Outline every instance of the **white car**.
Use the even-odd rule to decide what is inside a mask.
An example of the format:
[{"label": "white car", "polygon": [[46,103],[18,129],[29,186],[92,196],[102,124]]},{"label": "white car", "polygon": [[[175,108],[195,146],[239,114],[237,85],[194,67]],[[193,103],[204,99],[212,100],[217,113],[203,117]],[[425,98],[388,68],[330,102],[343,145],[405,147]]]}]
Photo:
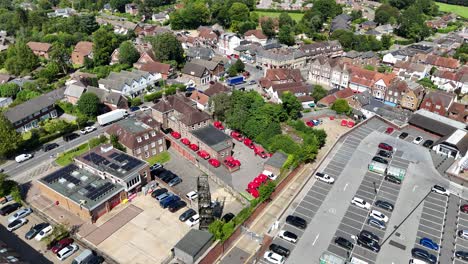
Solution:
[{"label": "white car", "polygon": [[64,260],[76,252],[79,248],[77,244],[73,243],[60,250],[57,254],[57,258],[62,261]]},{"label": "white car", "polygon": [[7,230],[9,231],[13,231],[19,228],[24,225],[28,222],[28,220],[24,218],[21,218],[14,221],[9,224],[8,223]]},{"label": "white car", "polygon": [[461,238],[468,240],[468,230],[459,230],[458,232],[458,236]]},{"label": "white car", "polygon": [[93,126],[88,126],[80,130],[81,135],[82,134],[85,134],[90,133],[96,130],[97,129]]},{"label": "white car", "polygon": [[444,195],[449,196],[450,194],[448,190],[447,190],[443,187],[438,185],[434,185],[431,190],[433,192]]},{"label": "white car", "polygon": [[289,231],[285,230],[281,230],[280,232],[279,230],[278,236],[283,239],[287,241],[292,243],[296,243],[298,238],[297,235]]},{"label": "white car", "polygon": [[140,110],[143,111],[151,110],[150,109],[150,107],[143,105],[144,106],[140,106]]},{"label": "white car", "polygon": [[32,213],[32,209],[30,208],[23,208],[14,213],[13,215],[8,218],[8,223],[12,223],[14,221],[25,217]]},{"label": "white car", "polygon": [[200,214],[197,214],[188,219],[185,223],[190,227],[192,227],[199,223],[200,216],[198,215]]},{"label": "white car", "polygon": [[192,201],[193,201],[198,198],[198,193],[196,191],[192,191],[186,194],[187,199],[191,200]]},{"label": "white car", "polygon": [[276,264],[283,264],[285,262],[284,257],[278,254],[271,251],[266,251],[264,254],[264,259],[271,263]]},{"label": "white car", "polygon": [[262,173],[262,174],[267,176],[269,179],[273,181],[277,179],[278,175],[274,175],[271,171],[265,170]]},{"label": "white car", "polygon": [[379,211],[375,210],[372,210],[369,215],[371,216],[369,217],[372,217],[384,222],[387,223],[389,219],[388,217]]},{"label": "white car", "polygon": [[36,235],[35,239],[36,241],[40,241],[44,238],[50,235],[53,231],[53,227],[50,225],[48,225],[48,226],[44,228]]},{"label": "white car", "polygon": [[413,143],[419,145],[423,140],[424,139],[420,136],[416,137],[413,141]]},{"label": "white car", "polygon": [[351,204],[355,205],[363,209],[370,210],[371,206],[371,204],[367,202],[360,198],[356,197],[354,197],[351,202]]},{"label": "white car", "polygon": [[315,175],[315,178],[326,183],[333,184],[335,180],[333,177],[331,177],[327,174],[319,172],[318,171]]},{"label": "white car", "polygon": [[15,161],[19,163],[26,161],[32,158],[34,156],[31,154],[22,154],[20,155],[19,155],[15,157]]}]

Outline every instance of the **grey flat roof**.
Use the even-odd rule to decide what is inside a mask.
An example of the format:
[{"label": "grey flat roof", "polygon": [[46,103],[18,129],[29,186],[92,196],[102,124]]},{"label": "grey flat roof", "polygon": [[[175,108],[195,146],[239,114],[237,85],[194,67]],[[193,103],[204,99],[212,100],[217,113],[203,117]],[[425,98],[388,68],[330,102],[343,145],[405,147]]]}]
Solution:
[{"label": "grey flat roof", "polygon": [[213,235],[207,231],[203,231],[194,229],[190,229],[190,231],[173,247],[180,250],[193,257],[197,256],[206,245],[212,241]]},{"label": "grey flat roof", "polygon": [[284,163],[287,159],[287,155],[281,152],[276,152],[264,163],[267,165],[274,166],[272,167],[278,168],[282,168],[282,167]]},{"label": "grey flat roof", "polygon": [[212,148],[216,151],[220,151],[230,146],[231,144],[231,138],[223,132],[211,125],[192,131],[191,133],[200,140]]}]

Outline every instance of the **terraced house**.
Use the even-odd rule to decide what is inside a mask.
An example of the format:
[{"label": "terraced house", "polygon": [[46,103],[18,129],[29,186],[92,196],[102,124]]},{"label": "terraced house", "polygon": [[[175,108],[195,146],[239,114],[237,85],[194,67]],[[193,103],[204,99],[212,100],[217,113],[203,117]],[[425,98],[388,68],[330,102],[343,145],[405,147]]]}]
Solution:
[{"label": "terraced house", "polygon": [[162,78],[161,74],[155,74],[143,71],[137,70],[130,71],[132,72],[127,71],[115,72],[111,72],[108,77],[104,79],[100,79],[98,82],[100,89],[104,89],[109,91],[113,91],[133,98],[143,93],[148,86],[154,85],[154,83]]}]

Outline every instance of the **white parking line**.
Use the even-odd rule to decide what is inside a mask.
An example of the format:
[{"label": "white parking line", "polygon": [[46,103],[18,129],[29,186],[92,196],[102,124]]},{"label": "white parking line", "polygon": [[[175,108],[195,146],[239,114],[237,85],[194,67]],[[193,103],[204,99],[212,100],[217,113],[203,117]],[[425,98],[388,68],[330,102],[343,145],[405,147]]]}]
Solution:
[{"label": "white parking line", "polygon": [[[367,260],[368,262],[375,263],[375,261],[373,261],[359,254],[356,254],[354,250],[352,256],[356,256],[360,259],[363,259],[365,261]],[[371,252],[375,253],[375,252],[364,247],[362,247],[358,245],[355,246],[357,246]]]},{"label": "white parking line", "polygon": [[346,183],[343,189],[343,191],[345,191],[349,183]]},{"label": "white parking line", "polygon": [[[434,235],[426,232],[419,229],[418,228],[418,232],[420,232],[428,235],[434,237],[438,237]],[[442,234],[440,234],[438,238],[439,238],[440,241],[442,238]]]},{"label": "white parking line", "polygon": [[[426,200],[425,199],[424,203],[428,203],[432,205],[443,209],[444,210],[444,214],[445,212],[446,207],[444,206],[440,206],[442,205],[435,204]],[[426,205],[425,206],[426,208]]]},{"label": "white parking line", "polygon": [[[362,225],[362,221],[359,221],[346,216],[346,215],[342,218],[346,218],[352,221]],[[366,216],[365,218],[367,218]]]},{"label": "white parking line", "polygon": [[307,198],[311,198],[318,202],[319,203],[318,205],[304,199],[301,201],[303,201],[307,203],[315,206],[320,207],[323,202],[323,201],[320,200],[314,197],[310,196],[306,196]]},{"label": "white parking line", "polygon": [[347,234],[351,236],[355,236],[357,234],[352,234],[348,232],[338,228],[337,230],[339,230],[339,231]]},{"label": "white parking line", "polygon": [[313,187],[314,189],[314,187],[322,190],[328,193],[330,190],[328,190],[319,186],[320,185],[315,184]]},{"label": "white parking line", "polygon": [[317,235],[314,240],[312,244],[312,246],[314,246],[318,239],[320,235],[320,233],[318,234]]},{"label": "white parking line", "polygon": [[378,192],[379,194],[382,193],[386,194],[386,196],[390,196],[395,198],[394,200],[396,201],[398,197],[398,195],[395,195],[388,192],[384,191],[380,189]]},{"label": "white parking line", "polygon": [[327,196],[323,194],[315,191],[312,189],[310,189],[307,195],[307,196],[311,196],[308,194],[311,192],[318,194],[322,196],[325,196],[323,199],[325,199],[325,197]]},{"label": "white parking line", "polygon": [[307,218],[309,223],[312,219],[312,218],[301,213],[296,211],[295,209],[294,214],[299,214],[297,215],[304,217],[302,218]]},{"label": "white parking line", "polygon": [[[420,222],[419,225],[432,230],[436,231],[441,233],[443,229],[442,228],[438,229],[425,225]],[[419,231],[419,228],[418,229]]]},{"label": "white parking line", "polygon": [[304,207],[300,205],[297,206],[295,211],[297,211],[298,208],[302,208],[303,209],[311,212],[315,214],[315,213],[317,213],[312,210]]},{"label": "white parking line", "polygon": [[363,189],[359,189],[358,191],[363,191],[361,192],[367,193],[373,195],[375,195],[375,192],[373,191],[367,191]]},{"label": "white parking line", "polygon": [[[352,229],[357,230],[358,233],[360,231],[360,229],[356,228],[345,223],[341,222],[340,225],[344,225]],[[339,230],[343,231],[340,229],[339,229]]]}]

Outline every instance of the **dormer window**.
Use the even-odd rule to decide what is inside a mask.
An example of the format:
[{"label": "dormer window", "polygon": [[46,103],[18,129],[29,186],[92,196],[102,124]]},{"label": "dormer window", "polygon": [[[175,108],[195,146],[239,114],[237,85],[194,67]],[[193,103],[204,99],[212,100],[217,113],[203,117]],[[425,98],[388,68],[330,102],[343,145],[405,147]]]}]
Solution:
[{"label": "dormer window", "polygon": [[142,142],[142,138],[140,137],[138,137],[136,138],[138,143]]},{"label": "dormer window", "polygon": [[147,134],[144,135],[145,140],[148,140],[149,139],[149,135]]},{"label": "dormer window", "polygon": [[154,131],[152,131],[151,134],[152,137],[155,137],[156,136],[156,132]]}]

